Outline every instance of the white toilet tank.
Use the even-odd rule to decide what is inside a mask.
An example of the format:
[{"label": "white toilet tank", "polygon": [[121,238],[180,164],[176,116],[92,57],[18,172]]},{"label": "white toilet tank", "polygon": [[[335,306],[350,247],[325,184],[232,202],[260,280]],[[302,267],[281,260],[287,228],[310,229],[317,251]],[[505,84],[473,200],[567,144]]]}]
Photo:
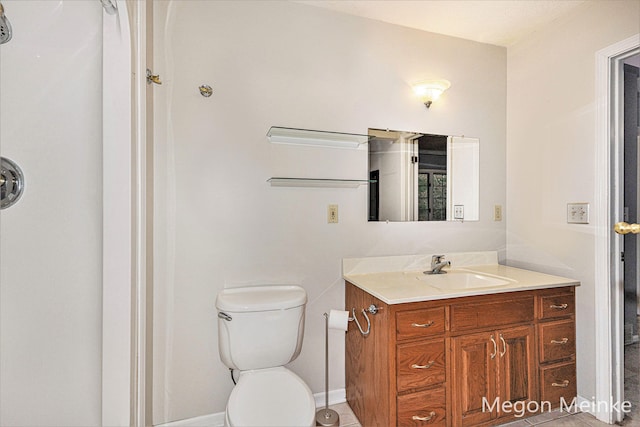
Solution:
[{"label": "white toilet tank", "polygon": [[244,371],[248,370],[282,366],[292,361],[299,355],[302,345],[304,330],[305,308],[307,297],[304,289],[294,285],[273,285],[224,289],[217,297],[219,352],[221,360],[227,367]]}]

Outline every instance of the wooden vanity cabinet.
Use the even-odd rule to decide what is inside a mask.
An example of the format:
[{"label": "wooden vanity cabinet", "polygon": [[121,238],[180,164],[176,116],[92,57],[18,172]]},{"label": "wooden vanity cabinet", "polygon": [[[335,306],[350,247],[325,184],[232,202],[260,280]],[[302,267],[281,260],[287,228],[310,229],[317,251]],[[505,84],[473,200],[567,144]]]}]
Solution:
[{"label": "wooden vanity cabinet", "polygon": [[[389,305],[347,282],[346,287],[346,310],[356,309],[361,325],[367,324],[359,310],[374,304],[381,309],[377,315],[370,315],[371,333],[364,338],[351,321],[346,336],[346,384],[347,400],[363,426],[485,426],[503,423],[514,417],[515,412],[502,413],[501,402],[528,402],[547,397],[558,401],[564,395],[568,403],[575,394],[575,343],[571,344],[575,337],[573,286],[550,290],[528,291]],[[566,344],[546,345],[540,338],[543,334],[548,342],[568,340]],[[565,307],[553,309],[549,306]]]}]

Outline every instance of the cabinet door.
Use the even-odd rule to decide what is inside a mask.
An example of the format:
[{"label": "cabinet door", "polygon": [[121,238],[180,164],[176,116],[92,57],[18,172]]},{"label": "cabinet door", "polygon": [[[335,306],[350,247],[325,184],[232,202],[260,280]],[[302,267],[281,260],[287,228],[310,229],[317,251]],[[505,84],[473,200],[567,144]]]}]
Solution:
[{"label": "cabinet door", "polygon": [[[520,411],[527,407],[527,401],[537,401],[536,384],[537,378],[535,356],[535,331],[533,326],[523,326],[498,331],[498,388],[497,392],[500,397],[500,406],[505,402],[510,402],[517,405],[512,407]],[[512,412],[499,415],[512,415],[517,412],[510,407]]]},{"label": "cabinet door", "polygon": [[497,416],[497,410],[490,408],[497,396],[496,389],[496,376],[498,349],[495,333],[485,332],[456,337],[451,339],[452,359],[452,379],[453,383],[452,392],[452,426],[474,426],[488,421]]}]

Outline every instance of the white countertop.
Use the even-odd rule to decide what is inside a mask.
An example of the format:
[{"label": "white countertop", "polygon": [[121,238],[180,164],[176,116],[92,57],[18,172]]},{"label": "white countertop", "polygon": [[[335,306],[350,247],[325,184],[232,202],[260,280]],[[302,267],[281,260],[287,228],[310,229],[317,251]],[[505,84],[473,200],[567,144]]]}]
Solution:
[{"label": "white countertop", "polygon": [[[343,265],[344,271],[343,276],[345,280],[349,282],[388,304],[396,304],[453,298],[477,295],[491,294],[559,287],[566,286],[579,286],[579,282],[573,279],[531,271],[492,263],[477,265],[459,265],[453,264],[451,273],[474,273],[508,282],[500,285],[465,289],[451,289],[437,288],[428,284],[429,276],[423,274],[423,270],[429,270],[428,266],[417,269],[415,263],[408,263],[414,268],[395,271],[384,271],[366,272],[366,269],[350,267],[355,260],[344,260]],[[387,265],[387,269],[392,268],[391,263],[385,261],[395,257],[387,257],[382,264]],[[451,254],[450,258],[459,259],[465,259],[459,254]],[[420,261],[431,257],[419,256]],[[496,259],[489,256],[488,261]],[[477,252],[473,258],[477,260]],[[402,261],[407,261],[405,256]]]}]

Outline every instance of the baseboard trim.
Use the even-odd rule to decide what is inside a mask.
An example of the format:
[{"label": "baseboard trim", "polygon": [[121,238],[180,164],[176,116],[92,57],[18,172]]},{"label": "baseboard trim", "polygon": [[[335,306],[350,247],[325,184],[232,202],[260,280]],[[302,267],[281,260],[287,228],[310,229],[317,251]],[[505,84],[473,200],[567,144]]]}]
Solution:
[{"label": "baseboard trim", "polygon": [[224,411],[219,413],[211,414],[185,419],[174,421],[167,423],[156,425],[155,427],[224,427]]},{"label": "baseboard trim", "polygon": [[[342,388],[343,389],[329,390],[329,397],[328,401],[329,405],[332,405],[346,402],[346,389]],[[314,394],[315,403],[317,408],[321,408],[325,406],[326,402],[325,394],[326,393],[323,392]]]},{"label": "baseboard trim", "polygon": [[[224,427],[224,412],[220,412],[181,420],[174,421],[167,423],[156,425],[155,427]],[[346,391],[343,387],[342,389],[332,390],[329,391],[328,400],[329,405],[332,405],[346,402]],[[314,394],[315,404],[317,408],[321,408],[325,406],[326,403],[325,392]]]}]

